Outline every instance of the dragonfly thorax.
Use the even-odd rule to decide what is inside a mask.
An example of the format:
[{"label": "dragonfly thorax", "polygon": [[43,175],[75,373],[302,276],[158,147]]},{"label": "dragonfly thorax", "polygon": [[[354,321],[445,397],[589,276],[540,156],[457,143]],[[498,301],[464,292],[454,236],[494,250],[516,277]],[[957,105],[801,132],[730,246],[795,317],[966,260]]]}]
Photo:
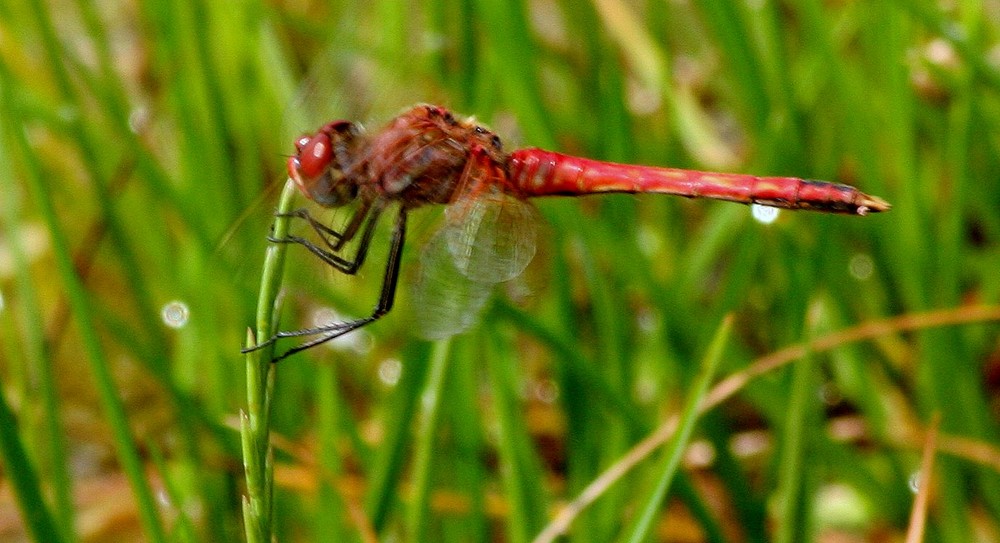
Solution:
[{"label": "dragonfly thorax", "polygon": [[499,138],[491,131],[470,119],[458,118],[444,108],[428,105],[417,105],[404,112],[373,136],[366,136],[357,124],[346,121],[335,121],[327,124],[314,134],[301,137],[296,143],[297,154],[288,161],[289,174],[304,195],[325,207],[343,206],[358,198],[368,202],[380,199],[400,201],[407,209],[429,204],[445,204],[453,202],[465,192],[480,190],[483,186],[505,187],[508,157],[504,152]]},{"label": "dragonfly thorax", "polygon": [[506,161],[499,138],[487,129],[468,119],[459,119],[443,108],[419,104],[399,116],[369,142],[370,153],[366,166],[375,178],[375,184],[384,197],[401,201],[405,207],[412,208],[427,204],[446,204],[454,201],[461,192],[483,181],[483,175],[496,175],[506,170],[502,166]]}]

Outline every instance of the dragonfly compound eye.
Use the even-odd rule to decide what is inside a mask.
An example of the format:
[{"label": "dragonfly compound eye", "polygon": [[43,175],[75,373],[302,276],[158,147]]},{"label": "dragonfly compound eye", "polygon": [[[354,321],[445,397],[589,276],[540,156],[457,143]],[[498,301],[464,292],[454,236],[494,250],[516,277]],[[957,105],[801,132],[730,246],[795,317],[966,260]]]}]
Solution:
[{"label": "dragonfly compound eye", "polygon": [[296,140],[295,145],[296,150],[297,154],[302,152],[303,147],[309,143],[312,137],[308,135],[303,135]]},{"label": "dragonfly compound eye", "polygon": [[306,178],[312,178],[317,177],[322,174],[329,164],[333,153],[330,139],[328,135],[321,132],[309,140],[306,144],[302,146],[298,153],[299,165],[299,174]]},{"label": "dragonfly compound eye", "polygon": [[337,200],[336,196],[332,198],[333,187],[342,175],[339,171],[335,172],[337,179],[333,176],[330,168],[333,155],[333,147],[330,137],[322,131],[313,136],[300,138],[296,143],[297,155],[289,159],[288,166],[289,174],[303,194],[323,205],[327,205],[331,199]]}]

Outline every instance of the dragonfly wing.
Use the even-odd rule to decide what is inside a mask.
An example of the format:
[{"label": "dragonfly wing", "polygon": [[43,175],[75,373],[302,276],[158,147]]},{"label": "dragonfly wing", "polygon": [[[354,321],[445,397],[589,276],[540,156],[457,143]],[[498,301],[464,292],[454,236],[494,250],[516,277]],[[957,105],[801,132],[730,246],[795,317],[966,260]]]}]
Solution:
[{"label": "dragonfly wing", "polygon": [[446,221],[443,232],[456,269],[464,276],[475,282],[494,284],[510,280],[521,274],[535,255],[539,216],[536,209],[526,201],[498,191],[485,191],[475,197],[449,206],[445,211]]},{"label": "dragonfly wing", "polygon": [[475,325],[492,292],[493,283],[475,281],[457,269],[448,241],[447,228],[441,229],[422,249],[419,268],[413,294],[415,307],[418,312],[415,324],[418,334],[426,339],[437,340],[461,333]]}]

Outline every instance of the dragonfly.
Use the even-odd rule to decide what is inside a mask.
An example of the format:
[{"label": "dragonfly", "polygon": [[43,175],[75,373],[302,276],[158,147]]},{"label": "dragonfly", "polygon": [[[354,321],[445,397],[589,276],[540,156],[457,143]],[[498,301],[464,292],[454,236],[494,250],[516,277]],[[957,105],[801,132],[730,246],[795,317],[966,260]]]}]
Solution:
[{"label": "dragonfly", "polygon": [[[890,210],[890,203],[847,185],[789,177],[770,177],[621,164],[568,155],[532,147],[506,152],[499,137],[483,125],[436,105],[420,104],[407,109],[375,133],[367,133],[358,123],[337,119],[295,141],[296,152],[287,162],[288,174],[303,195],[325,209],[356,205],[342,229],[328,226],[303,208],[284,215],[305,221],[316,236],[314,240],[293,234],[270,242],[299,244],[338,272],[354,276],[364,264],[379,220],[392,207],[396,208],[380,295],[371,315],[300,330],[280,332],[243,352],[254,351],[283,338],[312,337],[278,356],[274,362],[341,336],[380,319],[393,308],[407,231],[407,217],[412,210],[434,204],[445,204],[443,223],[422,252],[415,297],[427,316],[421,316],[423,336],[434,340],[463,332],[475,323],[494,286],[518,277],[535,255],[538,213],[528,198],[548,196],[578,196],[602,193],[657,193],[859,216]],[[347,245],[356,240],[353,256]]]}]

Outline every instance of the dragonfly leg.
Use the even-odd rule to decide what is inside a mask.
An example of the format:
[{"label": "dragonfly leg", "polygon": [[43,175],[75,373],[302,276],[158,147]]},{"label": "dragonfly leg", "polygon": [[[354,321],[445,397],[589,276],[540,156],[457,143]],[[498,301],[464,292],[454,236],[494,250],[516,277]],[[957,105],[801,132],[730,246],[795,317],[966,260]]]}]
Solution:
[{"label": "dragonfly leg", "polygon": [[[394,226],[391,244],[380,296],[372,314],[367,317],[344,322],[340,322],[318,327],[286,332],[279,332],[264,342],[241,351],[247,353],[273,343],[281,338],[317,335],[318,337],[290,349],[271,361],[276,362],[301,351],[326,342],[357,329],[378,319],[388,313],[393,305],[399,274],[402,254],[405,238],[407,212],[405,208],[401,208]],[[370,229],[367,225],[362,240],[363,244],[366,238],[370,241]],[[376,215],[382,211],[379,206],[372,213]]]},{"label": "dragonfly leg", "polygon": [[[330,251],[334,253],[340,252],[346,242],[351,241],[358,232],[358,230],[372,206],[372,202],[364,202],[357,209],[343,232],[335,230],[318,221],[307,209],[302,208],[284,213],[275,213],[274,217],[291,217],[305,220]],[[268,241],[279,243],[286,241],[271,237],[267,237]]]},{"label": "dragonfly leg", "polygon": [[[331,247],[335,252],[340,250],[344,244],[352,240],[355,236],[362,223],[364,218],[369,212],[372,206],[372,201],[363,201],[353,216],[351,220],[339,238],[337,243]],[[317,226],[324,226],[318,223]]]},{"label": "dragonfly leg", "polygon": [[319,337],[301,344],[283,353],[271,361],[276,362],[301,351],[329,341],[377,320],[389,312],[393,306],[399,274],[405,237],[407,213],[406,208],[401,208],[395,223],[383,282],[379,299],[371,315],[367,317],[344,322],[334,323],[325,326],[290,332],[280,332],[268,340],[268,344],[283,337],[298,337],[308,335],[319,335]]},{"label": "dragonfly leg", "polygon": [[313,217],[306,209],[302,208],[285,213],[276,213],[275,216],[282,217],[300,218],[307,221],[317,235],[332,252],[339,252],[344,244],[351,241],[356,235],[365,218],[372,206],[372,201],[364,201],[356,210],[347,226],[342,232],[330,228]]},{"label": "dragonfly leg", "polygon": [[[277,243],[295,243],[303,246],[334,269],[349,275],[354,275],[364,262],[374,233],[374,229],[379,217],[384,208],[384,204],[379,203],[375,205],[367,204],[360,208],[343,234],[337,232],[323,225],[314,219],[303,209],[301,215],[293,211],[295,217],[306,218],[317,234],[324,242],[326,248],[320,246],[313,242],[299,236],[289,235],[284,238],[267,237],[269,241]],[[354,258],[349,260],[337,254],[343,243],[354,237],[367,214],[367,220]],[[323,233],[329,233],[339,240],[335,243],[331,242]]]},{"label": "dragonfly leg", "polygon": [[312,216],[306,208],[300,208],[287,212],[274,214],[275,217],[299,218],[307,221],[315,232],[322,237],[328,246],[333,247],[334,243],[327,241],[328,236],[329,237],[339,241],[343,238],[344,234],[321,223]]}]

